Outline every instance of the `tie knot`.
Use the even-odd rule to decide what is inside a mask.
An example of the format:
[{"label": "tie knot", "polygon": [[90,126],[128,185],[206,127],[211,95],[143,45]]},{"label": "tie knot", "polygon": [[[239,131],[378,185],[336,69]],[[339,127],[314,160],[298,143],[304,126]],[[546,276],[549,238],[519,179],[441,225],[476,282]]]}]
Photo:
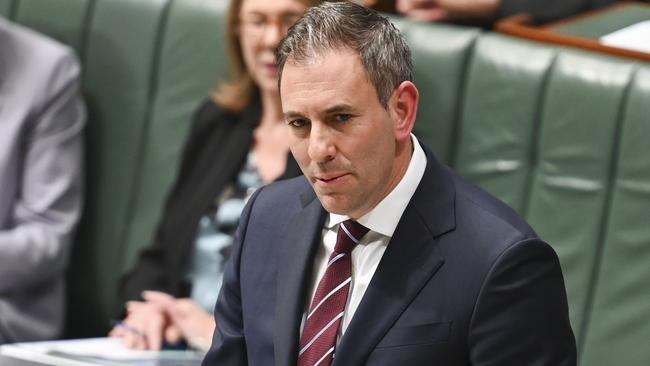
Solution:
[{"label": "tie knot", "polygon": [[358,244],[363,237],[363,236],[370,230],[357,222],[352,220],[346,220],[340,224],[339,229],[337,235],[337,240],[336,245],[334,250],[339,253],[346,252],[351,252],[356,244]]}]

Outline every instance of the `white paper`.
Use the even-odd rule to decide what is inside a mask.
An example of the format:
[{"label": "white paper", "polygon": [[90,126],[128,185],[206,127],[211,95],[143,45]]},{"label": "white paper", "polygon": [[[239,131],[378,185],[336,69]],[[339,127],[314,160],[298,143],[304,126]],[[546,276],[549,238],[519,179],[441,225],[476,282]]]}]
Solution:
[{"label": "white paper", "polygon": [[607,46],[622,48],[642,52],[650,53],[650,20],[646,20],[629,26],[603,36],[600,39],[600,43]]},{"label": "white paper", "polygon": [[0,354],[26,359],[44,361],[55,366],[59,364],[55,359],[63,359],[67,356],[71,356],[68,362],[72,362],[76,355],[80,358],[68,365],[89,365],[88,361],[83,358],[92,358],[104,360],[110,362],[94,363],[90,364],[117,365],[131,364],[119,361],[129,361],[174,360],[185,361],[197,360],[197,365],[202,358],[202,354],[190,351],[141,351],[129,349],[123,345],[120,339],[107,337],[95,338],[72,340],[37,342],[29,342],[4,345],[0,347]]}]

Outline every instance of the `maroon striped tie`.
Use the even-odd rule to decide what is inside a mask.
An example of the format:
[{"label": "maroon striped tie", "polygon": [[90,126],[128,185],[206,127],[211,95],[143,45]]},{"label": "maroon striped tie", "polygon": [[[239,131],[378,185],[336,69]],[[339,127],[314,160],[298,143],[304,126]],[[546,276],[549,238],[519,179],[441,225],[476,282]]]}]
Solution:
[{"label": "maroon striped tie", "polygon": [[340,223],[335,248],[329,259],[325,273],[319,283],[310,307],[301,338],[298,362],[298,366],[318,366],[328,365],[332,362],[339,326],[344,313],[350,286],[352,273],[351,258],[351,252],[355,246],[369,230],[351,219]]}]

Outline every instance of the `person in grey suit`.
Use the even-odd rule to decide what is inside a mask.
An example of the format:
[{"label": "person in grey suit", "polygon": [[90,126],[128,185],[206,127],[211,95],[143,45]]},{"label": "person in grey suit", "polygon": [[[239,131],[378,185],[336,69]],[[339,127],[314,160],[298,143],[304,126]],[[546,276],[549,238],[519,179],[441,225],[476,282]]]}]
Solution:
[{"label": "person in grey suit", "polygon": [[412,62],[406,41],[390,21],[374,11],[348,2],[327,2],[311,9],[292,27],[278,49],[279,87],[290,149],[305,176],[269,185],[256,191],[244,210],[215,310],[216,327],[211,348],[202,365],[350,366],[363,365],[442,365],[447,366],[492,365],[576,366],[576,344],[569,320],[566,293],[558,256],[517,213],[500,201],[462,179],[443,164],[411,133],[416,118],[419,93],[412,79]]},{"label": "person in grey suit", "polygon": [[82,181],[82,134],[85,123],[85,109],[79,93],[80,66],[71,49],[33,31],[12,23],[0,17],[0,343],[55,338],[61,334],[64,314],[64,275],[73,234],[81,212],[83,188]]}]

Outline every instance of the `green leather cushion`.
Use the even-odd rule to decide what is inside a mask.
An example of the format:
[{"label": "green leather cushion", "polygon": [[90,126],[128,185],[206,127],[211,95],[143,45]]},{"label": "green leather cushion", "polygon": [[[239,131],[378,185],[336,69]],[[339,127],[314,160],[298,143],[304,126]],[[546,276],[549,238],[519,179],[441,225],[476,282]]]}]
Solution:
[{"label": "green leather cushion", "polygon": [[420,102],[414,134],[431,148],[439,159],[446,162],[450,161],[455,139],[455,127],[458,117],[460,96],[463,90],[464,75],[474,42],[480,33],[477,29],[454,26],[413,22],[397,18],[392,19],[400,28],[410,45],[414,62],[414,80],[420,92]]},{"label": "green leather cushion", "polygon": [[582,335],[584,320],[589,310],[588,304],[595,281],[593,276],[604,240],[601,228],[605,219],[604,214],[611,195],[611,178],[621,106],[626,95],[626,88],[633,75],[631,62],[522,41],[499,35],[487,34],[478,39],[468,71],[460,121],[458,146],[453,165],[462,175],[504,200],[525,216],[542,237],[554,246],[561,260],[569,296],[571,321],[579,339]]},{"label": "green leather cushion", "polygon": [[120,273],[125,231],[130,223],[129,213],[133,203],[134,179],[139,168],[139,158],[146,136],[147,123],[151,114],[150,106],[153,93],[156,68],[156,56],[159,51],[161,30],[168,4],[166,0],[135,1],[131,0],[97,0],[87,36],[84,89],[89,112],[89,123],[87,127],[87,140],[88,172],[86,208],[73,254],[70,281],[70,295],[69,318],[74,319],[69,328],[70,335],[91,335],[108,330],[110,317],[115,315],[117,283]]},{"label": "green leather cushion", "polygon": [[8,19],[11,18],[12,9],[14,1],[15,0],[0,0],[0,16],[2,16]]},{"label": "green leather cushion", "polygon": [[90,0],[69,0],[63,1],[41,0],[20,0],[16,2],[15,17],[15,21],[48,35],[70,46],[80,53],[82,44],[87,11],[89,10]]},{"label": "green leather cushion", "polygon": [[582,350],[582,365],[646,365],[650,363],[650,284],[650,146],[650,65],[644,64],[638,71],[630,89],[622,118],[622,129],[618,155],[611,207],[608,207],[604,245],[601,258],[601,265],[597,273],[597,281],[585,340]]},{"label": "green leather cushion", "polygon": [[490,34],[481,37],[477,43],[469,67],[460,122],[457,127],[459,131],[458,149],[453,165],[459,173],[497,196],[520,212],[524,212],[536,156],[536,131],[539,124],[540,104],[544,95],[547,79],[557,52],[554,48],[533,44],[498,35]]},{"label": "green leather cushion", "polygon": [[592,276],[603,239],[601,228],[605,219],[604,214],[609,195],[619,116],[626,88],[632,76],[631,63],[617,59],[574,51],[565,50],[558,58],[552,70],[541,110],[538,149],[538,164],[535,171],[526,215],[529,221],[542,237],[552,244],[561,259],[569,300],[572,326],[580,343],[583,335],[583,323],[593,282]]},{"label": "green leather cushion", "polygon": [[141,163],[135,177],[136,183],[128,229],[124,237],[124,248],[121,262],[123,271],[131,269],[141,249],[150,244],[163,207],[165,198],[176,173],[184,137],[189,129],[193,112],[214,88],[218,79],[222,79],[226,76],[227,57],[223,45],[225,41],[225,14],[228,2],[209,0],[185,0],[173,2],[167,17],[159,55],[156,62],[158,66],[152,102],[152,109],[141,152]]},{"label": "green leather cushion", "polygon": [[70,280],[69,336],[98,335],[108,330],[108,321],[122,304],[116,304],[118,278],[132,266],[140,250],[150,243],[166,195],[176,173],[179,156],[194,111],[225,72],[227,62],[222,46],[224,42],[224,15],[227,3],[204,0],[151,0],[134,2],[130,0],[99,0],[95,6],[87,38],[85,91],[89,107],[88,156],[92,163],[88,168],[88,199],[86,211],[73,257]]}]

